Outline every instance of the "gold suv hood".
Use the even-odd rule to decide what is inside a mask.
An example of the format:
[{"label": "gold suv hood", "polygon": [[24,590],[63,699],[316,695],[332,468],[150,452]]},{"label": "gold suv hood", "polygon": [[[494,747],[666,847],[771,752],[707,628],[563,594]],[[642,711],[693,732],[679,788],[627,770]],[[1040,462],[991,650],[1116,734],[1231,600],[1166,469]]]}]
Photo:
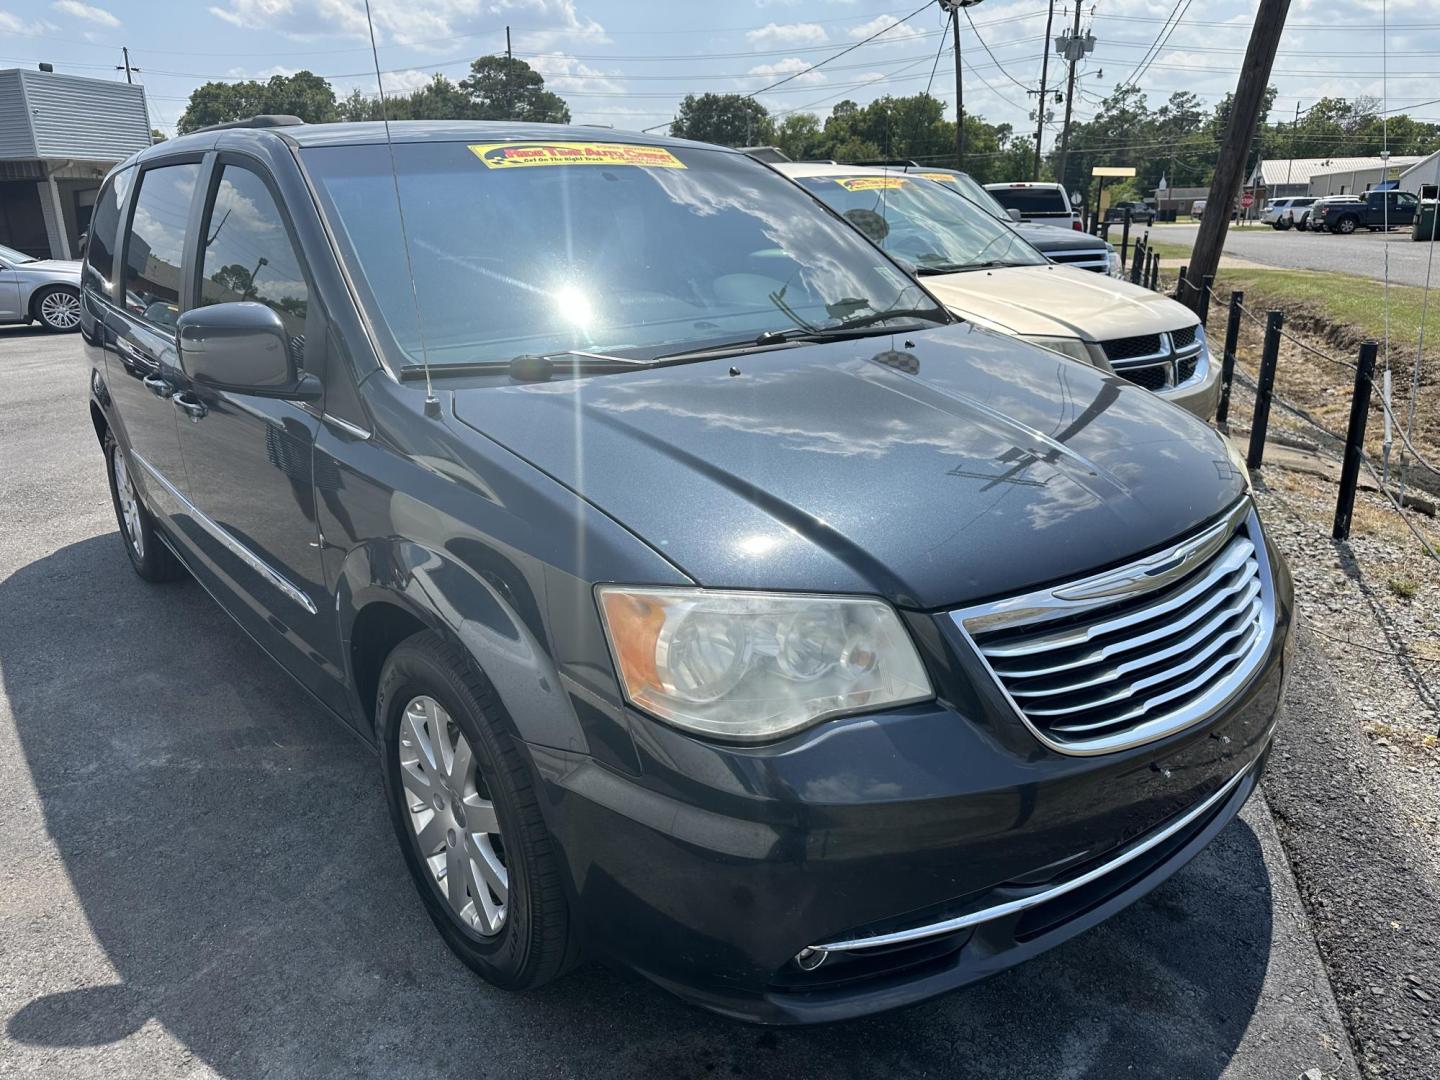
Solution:
[{"label": "gold suv hood", "polygon": [[981,270],[924,277],[924,285],[949,308],[972,322],[1021,336],[1041,335],[1079,338],[1094,342],[1176,330],[1199,322],[1189,309],[1158,293],[1101,274],[1057,265],[1042,265]]}]

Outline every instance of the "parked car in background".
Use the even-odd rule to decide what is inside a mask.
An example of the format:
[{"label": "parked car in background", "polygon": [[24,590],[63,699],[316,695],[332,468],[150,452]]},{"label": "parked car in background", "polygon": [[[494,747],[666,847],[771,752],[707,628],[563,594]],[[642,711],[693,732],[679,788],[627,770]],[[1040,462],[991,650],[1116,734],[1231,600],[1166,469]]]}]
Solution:
[{"label": "parked car in background", "polygon": [[72,332],[79,329],[79,294],[81,265],[80,261],[39,259],[0,244],[0,323],[35,323],[52,332]]},{"label": "parked car in background", "polygon": [[1107,279],[1051,263],[1018,234],[952,191],[917,177],[828,163],[793,163],[774,166],[851,222],[890,255],[901,259],[950,310],[973,323],[1039,344],[1137,383],[1205,419],[1213,416],[1219,393],[1219,365],[1212,361],[1204,332],[1195,313],[1172,299],[1122,280]]},{"label": "parked car in background", "polygon": [[1004,208],[1018,210],[1023,221],[1067,226],[1077,231],[1082,229],[1081,216],[1063,185],[1056,183],[1026,182],[986,184],[986,189]]},{"label": "parked car in background", "polygon": [[1376,231],[1392,228],[1409,228],[1413,223],[1419,204],[1418,198],[1410,192],[1392,191],[1371,191],[1359,196],[1327,197],[1312,206],[1311,227],[1347,236],[1360,228]]},{"label": "parked car in background", "polygon": [[1287,230],[1297,225],[1297,214],[1306,212],[1317,201],[1316,197],[1284,197],[1267,202],[1261,217],[1262,223],[1270,224],[1274,229],[1282,231]]},{"label": "parked car in background", "polygon": [[924,178],[950,187],[1001,222],[1014,229],[1052,262],[1117,277],[1122,276],[1121,259],[1114,246],[1104,239],[1070,228],[1024,221],[1019,212],[1002,206],[987,189],[965,172],[945,168],[920,166],[912,162],[856,162]]},{"label": "parked car in background", "polygon": [[1129,210],[1131,223],[1153,224],[1156,218],[1156,212],[1154,208],[1143,202],[1123,201],[1111,205],[1106,211],[1106,220],[1116,222],[1124,220],[1126,210]]},{"label": "parked car in background", "polygon": [[1207,205],[1208,200],[1204,197],[1193,201],[1191,209],[1191,216],[1197,220],[1201,219]]},{"label": "parked car in background", "polygon": [[[1243,464],[1209,426],[1124,381],[1030,344],[962,322],[855,229],[766,166],[730,149],[593,128],[449,121],[306,125],[272,117],[188,134],[148,148],[117,167],[98,193],[81,303],[89,405],[128,562],[148,582],[188,572],[329,712],[374,747],[387,811],[424,910],[460,960],[500,988],[526,990],[563,974],[586,948],[627,962],[661,986],[726,1016],[778,1024],[835,1021],[925,1000],[1033,957],[1134,903],[1198,854],[1236,815],[1261,780],[1283,695],[1294,596],[1285,564],[1264,536]],[[922,197],[961,208],[1012,258],[1041,261],[1021,238],[928,181]],[[342,777],[317,739],[300,758],[319,800]],[[1113,282],[1045,265],[1028,273],[1081,279],[1099,303]],[[130,293],[178,307],[176,324],[125,303]],[[362,888],[366,873],[345,845],[347,883]],[[414,980],[402,963],[390,974],[398,994]],[[343,941],[365,925],[328,926]]]}]

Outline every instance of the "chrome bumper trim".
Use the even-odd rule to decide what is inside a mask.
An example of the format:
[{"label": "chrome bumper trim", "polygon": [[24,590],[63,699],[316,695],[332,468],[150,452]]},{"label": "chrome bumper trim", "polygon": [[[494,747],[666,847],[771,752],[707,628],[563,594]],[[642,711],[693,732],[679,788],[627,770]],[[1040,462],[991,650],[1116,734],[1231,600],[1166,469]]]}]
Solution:
[{"label": "chrome bumper trim", "polygon": [[1160,845],[1195,822],[1227,798],[1256,767],[1261,758],[1257,757],[1213,794],[1179,818],[1135,844],[1111,860],[1073,879],[1021,898],[941,921],[890,933],[826,943],[810,947],[819,952],[851,952],[910,943],[951,933],[1028,910],[1081,888],[1111,873]]},{"label": "chrome bumper trim", "polygon": [[309,596],[262,560],[220,525],[197,507],[156,468],[137,452],[130,450],[128,455],[142,466],[195,521],[218,541],[282,593],[313,615],[317,613],[317,607]]}]

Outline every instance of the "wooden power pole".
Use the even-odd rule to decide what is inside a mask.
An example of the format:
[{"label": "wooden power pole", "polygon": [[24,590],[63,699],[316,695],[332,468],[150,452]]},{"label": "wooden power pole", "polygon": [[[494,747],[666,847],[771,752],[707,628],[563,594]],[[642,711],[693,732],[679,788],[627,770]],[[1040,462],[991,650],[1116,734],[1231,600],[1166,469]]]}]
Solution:
[{"label": "wooden power pole", "polygon": [[1188,279],[1196,287],[1180,289],[1179,294],[1198,314],[1204,302],[1198,285],[1215,274],[1227,231],[1231,211],[1244,180],[1249,148],[1254,140],[1260,112],[1291,0],[1261,0],[1234,97],[1233,106],[1214,173],[1206,207],[1189,264]]},{"label": "wooden power pole", "polygon": [[1049,0],[1046,29],[1042,47],[1042,70],[1037,103],[1037,126],[1032,180],[1038,181],[1040,177],[1043,135],[1046,112],[1046,100],[1048,69],[1048,56],[1052,46],[1051,37],[1054,14],[1054,0]]},{"label": "wooden power pole", "polygon": [[1065,100],[1065,112],[1062,130],[1057,174],[1056,178],[1062,185],[1065,181],[1065,171],[1067,163],[1077,63],[1083,54],[1072,44],[1079,38],[1082,0],[1075,0],[1075,10],[1071,44],[1068,49],[1069,70]]}]

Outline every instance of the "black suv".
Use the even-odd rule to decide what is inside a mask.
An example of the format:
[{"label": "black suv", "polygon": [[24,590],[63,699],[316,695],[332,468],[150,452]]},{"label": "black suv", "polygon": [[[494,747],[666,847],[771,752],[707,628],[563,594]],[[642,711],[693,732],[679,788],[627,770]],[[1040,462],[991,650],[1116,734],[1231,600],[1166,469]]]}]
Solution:
[{"label": "black suv", "polygon": [[81,293],[91,406],[128,561],[149,582],[188,572],[319,702],[373,745],[396,836],[430,917],[458,956],[495,985],[532,988],[568,969],[583,946],[616,956],[686,998],[732,1016],[782,1024],[836,1019],[921,1000],[1032,956],[1126,907],[1194,856],[1237,812],[1260,778],[1278,711],[1292,601],[1287,571],[1264,539],[1243,469],[1205,425],[1141,389],[1057,354],[959,322],[857,231],[766,166],[718,147],[582,128],[444,122],[380,124],[306,126],[271,117],[181,137],[144,150],[110,174],[97,203]]}]

